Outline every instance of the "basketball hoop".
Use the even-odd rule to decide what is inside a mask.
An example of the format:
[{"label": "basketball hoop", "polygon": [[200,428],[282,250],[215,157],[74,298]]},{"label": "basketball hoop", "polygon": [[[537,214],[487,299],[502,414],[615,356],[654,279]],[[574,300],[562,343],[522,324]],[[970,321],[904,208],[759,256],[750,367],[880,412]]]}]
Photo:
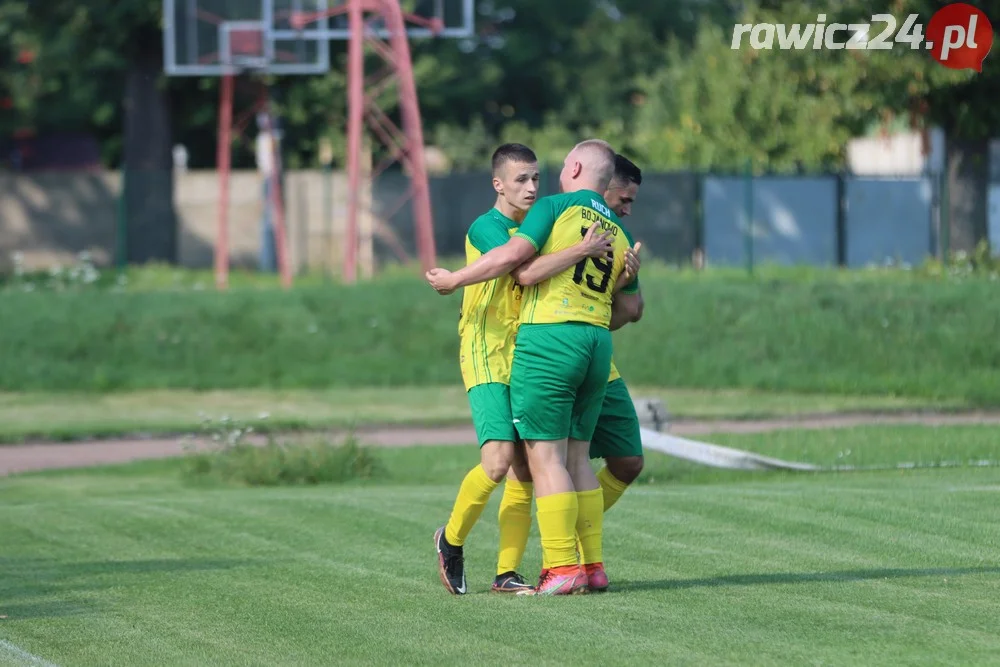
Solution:
[{"label": "basketball hoop", "polygon": [[271,58],[267,52],[264,26],[258,22],[246,21],[225,22],[219,26],[220,60],[224,65],[230,66],[239,71],[252,70],[266,70],[271,62]]},{"label": "basketball hoop", "polygon": [[[329,40],[348,41],[347,104],[348,108],[346,166],[349,190],[344,249],[344,281],[355,281],[359,248],[368,241],[359,237],[359,210],[363,205],[361,177],[362,136],[366,122],[392,154],[372,172],[378,174],[393,162],[400,161],[411,183],[394,210],[410,200],[421,264],[427,270],[435,265],[435,250],[429,188],[424,160],[423,134],[408,40],[424,38],[468,39],[474,37],[475,0],[438,0],[416,3],[413,12],[404,12],[402,5],[412,4],[406,0],[172,0],[163,0],[164,65],[168,76],[220,77],[216,165],[219,173],[218,224],[215,247],[216,284],[223,290],[228,284],[229,262],[229,176],[235,76],[248,71],[276,76],[326,74],[331,68]],[[364,49],[370,47],[386,61],[388,76],[395,77],[402,127],[398,127],[375,105],[374,96],[366,93]],[[280,205],[276,207],[275,242],[284,285],[291,285],[291,268],[284,237],[284,223]],[[272,196],[280,200],[280,185],[276,183]]]}]

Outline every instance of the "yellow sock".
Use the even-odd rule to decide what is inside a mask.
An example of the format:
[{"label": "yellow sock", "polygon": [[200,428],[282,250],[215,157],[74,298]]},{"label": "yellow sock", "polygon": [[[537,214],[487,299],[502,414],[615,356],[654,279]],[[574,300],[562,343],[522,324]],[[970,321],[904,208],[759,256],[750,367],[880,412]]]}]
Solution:
[{"label": "yellow sock", "polygon": [[481,465],[478,465],[467,474],[462,483],[445,531],[445,538],[448,543],[454,546],[462,546],[469,533],[481,514],[491,494],[498,484],[489,478]]},{"label": "yellow sock", "polygon": [[605,512],[612,507],[620,498],[629,486],[617,479],[605,466],[596,475],[603,493],[603,508]]},{"label": "yellow sock", "polygon": [[576,532],[579,538],[580,562],[583,564],[602,563],[602,538],[604,505],[602,489],[595,490],[577,493],[578,503],[578,516],[576,524]]},{"label": "yellow sock", "polygon": [[522,561],[526,548],[531,526],[531,503],[533,491],[533,483],[506,479],[503,497],[500,503],[498,519],[499,525],[499,549],[497,571],[497,575],[512,571],[517,571]]},{"label": "yellow sock", "polygon": [[546,567],[554,568],[571,565],[578,563],[575,547],[575,537],[578,509],[578,500],[575,491],[550,495],[536,499],[538,524]]}]

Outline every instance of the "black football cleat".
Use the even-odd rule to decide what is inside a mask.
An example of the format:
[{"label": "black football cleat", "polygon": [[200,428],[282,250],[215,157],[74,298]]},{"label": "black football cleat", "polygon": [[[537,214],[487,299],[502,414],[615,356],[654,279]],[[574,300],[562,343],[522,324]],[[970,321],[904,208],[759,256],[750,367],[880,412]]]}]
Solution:
[{"label": "black football cleat", "polygon": [[528,594],[534,590],[534,587],[527,583],[522,576],[512,570],[497,576],[492,584],[491,591],[498,593],[510,593],[524,595]]},{"label": "black football cleat", "polygon": [[464,562],[463,547],[450,545],[445,538],[445,528],[441,527],[435,533],[434,540],[438,558],[438,569],[441,580],[447,590],[453,594],[462,595],[467,592]]}]

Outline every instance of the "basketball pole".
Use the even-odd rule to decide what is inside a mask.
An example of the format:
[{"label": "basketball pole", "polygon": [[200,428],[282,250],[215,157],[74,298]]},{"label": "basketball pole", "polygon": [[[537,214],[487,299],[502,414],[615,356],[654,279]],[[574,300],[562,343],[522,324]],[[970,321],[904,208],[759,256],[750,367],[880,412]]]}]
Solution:
[{"label": "basketball pole", "polygon": [[215,276],[217,289],[224,290],[228,288],[229,260],[229,244],[228,237],[230,154],[234,87],[234,78],[232,74],[224,74],[221,78],[217,154],[220,184],[218,220],[215,254]]},{"label": "basketball pole", "polygon": [[411,190],[418,249],[423,271],[428,271],[435,266],[435,245],[428,179],[424,154],[424,143],[418,99],[413,75],[412,60],[405,28],[404,16],[398,2],[394,0],[383,0],[384,15],[391,32],[390,39],[398,80],[404,136],[407,144],[404,155],[411,171]]},{"label": "basketball pole", "polygon": [[362,0],[348,0],[348,15],[350,35],[348,46],[348,92],[347,148],[348,194],[347,229],[343,273],[343,281],[349,285],[357,280],[358,235],[358,218],[360,179],[361,144],[365,109],[364,88],[364,36],[363,7]]},{"label": "basketball pole", "polygon": [[[410,186],[404,196],[384,217],[389,218],[400,209],[407,199],[412,200],[414,224],[421,265],[425,271],[433,267],[436,261],[429,188],[425,163],[422,127],[407,33],[407,22],[419,25],[436,35],[443,30],[443,22],[403,12],[398,0],[349,0],[336,7],[312,13],[300,12],[292,15],[290,22],[299,32],[309,23],[346,13],[348,17],[348,48],[347,91],[348,103],[346,164],[348,181],[348,199],[342,280],[349,284],[357,280],[359,256],[359,216],[364,124],[366,120],[374,134],[388,150],[391,159],[384,160],[372,171],[372,180],[393,161],[399,161],[409,172]],[[403,128],[399,129],[377,105],[375,97],[394,80],[398,85],[398,96]],[[371,83],[365,81],[364,55],[366,42],[384,59],[388,72]],[[389,37],[386,43],[366,28],[365,13],[372,14],[371,21],[381,19],[388,29]],[[329,34],[318,30],[310,39],[327,39]]]}]

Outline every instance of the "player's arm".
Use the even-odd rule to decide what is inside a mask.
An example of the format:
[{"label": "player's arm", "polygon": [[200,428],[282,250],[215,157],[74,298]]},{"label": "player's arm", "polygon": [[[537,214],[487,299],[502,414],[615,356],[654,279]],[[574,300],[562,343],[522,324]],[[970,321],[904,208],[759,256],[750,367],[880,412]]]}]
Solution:
[{"label": "player's arm", "polygon": [[580,242],[571,247],[551,254],[536,256],[517,267],[512,273],[516,281],[523,286],[531,286],[557,275],[590,257],[605,257],[612,249],[611,233],[607,231],[600,231],[600,227],[596,222],[589,229]]},{"label": "player's arm", "polygon": [[612,313],[609,327],[610,331],[615,331],[630,323],[637,322],[642,318],[644,307],[644,302],[640,289],[633,293],[627,293],[621,292],[615,296],[612,302]]},{"label": "player's arm", "polygon": [[612,315],[609,330],[614,331],[629,323],[636,322],[641,319],[644,308],[644,304],[637,275],[640,267],[639,251],[642,243],[637,243],[634,247],[627,249],[625,253],[625,267],[615,284],[612,305]]},{"label": "player's arm", "polygon": [[519,239],[511,239],[506,226],[493,218],[484,216],[476,220],[468,231],[467,240],[480,254],[479,258],[462,269],[453,273],[442,269],[435,269],[427,273],[427,279],[436,290],[443,294],[448,294],[461,287],[487,281],[510,271],[504,267],[519,258],[523,254],[534,254],[534,249],[529,242]]},{"label": "player's arm", "polygon": [[503,245],[491,250],[472,263],[457,271],[453,272],[438,268],[428,271],[426,277],[429,283],[441,294],[449,294],[460,288],[491,280],[506,274],[536,253],[536,249],[529,240],[514,236]]},{"label": "player's arm", "polygon": [[553,214],[553,206],[546,198],[537,202],[529,212],[517,233],[501,246],[491,249],[474,262],[453,273],[443,269],[437,268],[427,272],[426,277],[429,283],[441,294],[449,294],[460,288],[494,279],[509,273],[534,255],[547,241],[557,216]]}]

